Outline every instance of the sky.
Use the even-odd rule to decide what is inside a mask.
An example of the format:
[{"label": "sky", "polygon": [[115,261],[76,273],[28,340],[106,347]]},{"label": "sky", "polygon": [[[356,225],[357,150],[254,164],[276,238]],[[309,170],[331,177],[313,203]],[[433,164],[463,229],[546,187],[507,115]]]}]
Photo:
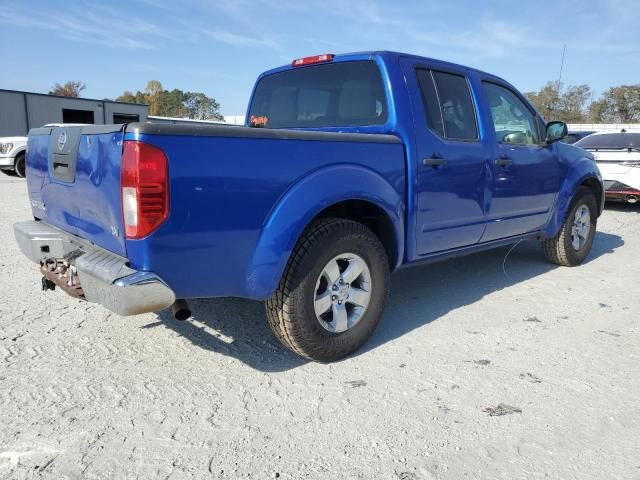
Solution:
[{"label": "sky", "polygon": [[47,93],[54,84],[77,79],[88,85],[82,96],[90,98],[115,98],[126,90],[143,90],[148,80],[157,78],[164,88],[203,92],[219,101],[224,115],[244,115],[255,78],[264,70],[289,63],[295,58],[316,54],[376,50],[395,50],[456,62],[502,76],[523,91],[539,90],[547,81],[558,79],[564,44],[567,48],[561,80],[566,84],[589,84],[598,95],[611,86],[640,83],[640,30],[638,20],[639,0],[545,0],[522,2],[511,0],[398,0],[388,1],[340,0],[113,0],[94,1],[0,0],[0,58],[2,62],[0,88]]}]

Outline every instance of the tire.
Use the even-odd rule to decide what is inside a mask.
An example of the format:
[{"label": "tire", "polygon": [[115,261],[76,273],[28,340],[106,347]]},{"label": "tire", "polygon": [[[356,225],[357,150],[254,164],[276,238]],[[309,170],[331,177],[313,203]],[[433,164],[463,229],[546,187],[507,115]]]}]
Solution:
[{"label": "tire", "polygon": [[[380,241],[368,227],[350,220],[333,218],[316,221],[305,231],[295,247],[276,291],[266,303],[267,318],[272,331],[282,344],[295,353],[307,359],[326,363],[335,361],[354,352],[367,341],[380,321],[388,295],[390,271],[387,255]],[[368,295],[368,304],[364,308],[352,303],[357,293]],[[316,309],[323,310],[322,299],[331,303],[324,314],[316,315]],[[346,269],[353,265],[352,274],[362,267],[362,273],[354,280]],[[329,266],[338,265],[340,276],[335,275],[339,272]],[[339,327],[348,325],[346,331]],[[331,282],[331,277],[340,279]]]},{"label": "tire", "polygon": [[24,152],[17,154],[15,161],[15,172],[18,177],[23,178],[25,177],[26,173],[26,167],[25,154]]},{"label": "tire", "polygon": [[[542,242],[543,251],[548,261],[561,266],[576,266],[581,264],[590,253],[596,232],[598,209],[595,195],[589,188],[581,186],[576,192],[571,202],[564,222],[556,236]],[[587,208],[589,215],[588,221],[579,222],[589,226],[588,233],[581,227],[576,227],[578,232],[582,230],[582,235],[577,235],[574,231],[574,222],[578,221],[576,215],[580,216],[579,212],[583,213]]]}]

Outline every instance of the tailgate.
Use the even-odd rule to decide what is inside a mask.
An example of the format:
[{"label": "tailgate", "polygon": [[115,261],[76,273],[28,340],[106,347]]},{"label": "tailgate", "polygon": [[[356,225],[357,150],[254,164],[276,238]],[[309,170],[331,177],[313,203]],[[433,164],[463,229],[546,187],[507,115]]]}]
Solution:
[{"label": "tailgate", "polygon": [[92,125],[88,126],[65,126],[38,128],[30,131],[28,140],[27,181],[32,210],[34,217],[68,232],[79,236],[99,246],[122,256],[126,254],[121,204],[120,169],[124,125]]}]

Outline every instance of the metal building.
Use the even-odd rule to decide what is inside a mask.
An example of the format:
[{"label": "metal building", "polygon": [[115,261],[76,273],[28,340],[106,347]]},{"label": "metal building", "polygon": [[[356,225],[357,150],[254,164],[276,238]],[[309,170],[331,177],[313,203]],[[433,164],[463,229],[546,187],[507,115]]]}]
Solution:
[{"label": "metal building", "polygon": [[146,121],[148,116],[148,105],[132,104],[112,101],[58,96],[27,92],[0,89],[0,137],[15,136],[26,136],[29,129],[39,127],[51,123],[75,123],[98,124],[128,123],[136,121]]}]

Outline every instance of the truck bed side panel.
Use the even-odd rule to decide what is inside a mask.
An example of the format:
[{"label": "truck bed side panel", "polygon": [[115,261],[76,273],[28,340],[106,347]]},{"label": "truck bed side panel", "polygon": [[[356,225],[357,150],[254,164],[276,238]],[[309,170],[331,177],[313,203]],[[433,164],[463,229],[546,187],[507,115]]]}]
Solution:
[{"label": "truck bed side panel", "polygon": [[[381,143],[358,141],[304,140],[304,133],[297,138],[282,138],[283,132],[276,133],[260,132],[259,136],[181,136],[127,132],[125,139],[140,140],[163,148],[169,160],[171,204],[169,218],[155,233],[145,239],[127,242],[127,253],[133,267],[156,272],[174,289],[178,298],[222,296],[254,297],[247,287],[249,264],[267,219],[280,198],[300,180],[321,169],[342,164],[370,169],[386,179],[400,197],[404,198],[405,171],[403,146],[400,142]],[[327,186],[321,183],[313,186],[317,191]],[[280,245],[286,245],[289,239],[281,239]],[[238,128],[246,132],[256,129]],[[316,204],[307,206],[310,211]]]}]

